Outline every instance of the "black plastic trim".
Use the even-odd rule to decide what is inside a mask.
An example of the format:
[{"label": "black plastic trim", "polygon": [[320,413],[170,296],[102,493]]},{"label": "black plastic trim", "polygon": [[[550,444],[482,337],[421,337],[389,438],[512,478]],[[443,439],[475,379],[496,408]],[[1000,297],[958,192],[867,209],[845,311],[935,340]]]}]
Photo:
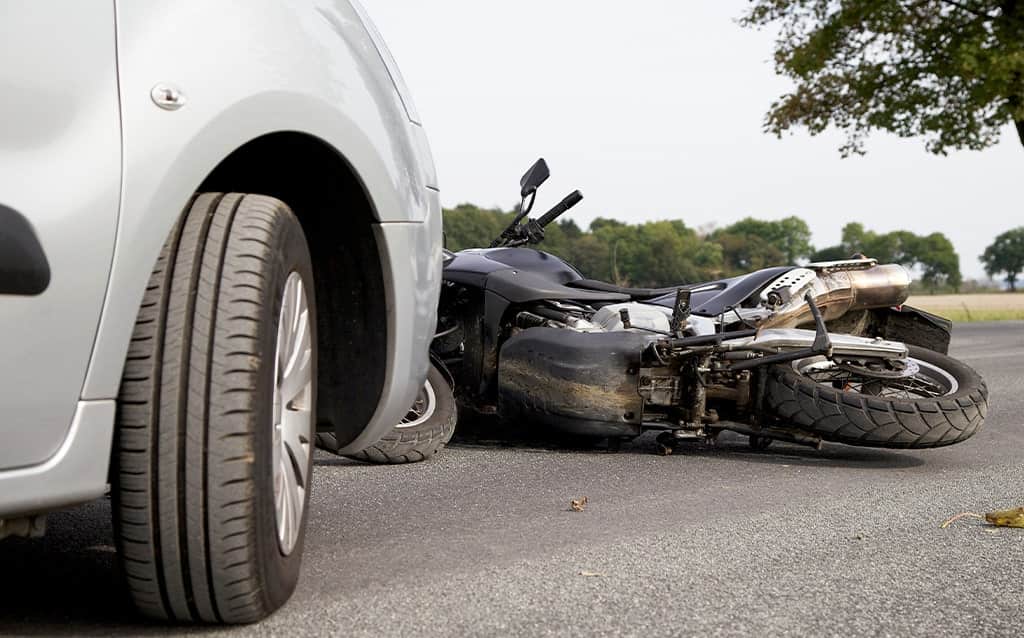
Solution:
[{"label": "black plastic trim", "polygon": [[619,286],[606,282],[596,280],[584,279],[566,282],[565,285],[569,287],[601,292],[609,292],[627,295],[634,299],[651,299],[670,294],[675,295],[679,287],[649,288],[635,288]]},{"label": "black plastic trim", "polygon": [[14,209],[0,204],[0,294],[30,296],[39,295],[48,288],[51,278],[49,262],[32,226],[26,217]]}]

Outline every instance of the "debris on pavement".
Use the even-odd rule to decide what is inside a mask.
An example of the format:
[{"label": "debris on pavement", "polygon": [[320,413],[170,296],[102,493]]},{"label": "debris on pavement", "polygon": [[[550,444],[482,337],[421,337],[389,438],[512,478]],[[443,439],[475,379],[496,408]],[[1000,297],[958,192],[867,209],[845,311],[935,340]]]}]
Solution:
[{"label": "debris on pavement", "polygon": [[940,526],[941,529],[946,529],[953,523],[958,520],[965,518],[976,518],[981,519],[985,518],[981,515],[973,512],[962,512],[951,517],[944,521]]},{"label": "debris on pavement", "polygon": [[1000,527],[1007,527],[1024,528],[1024,507],[990,512],[983,515],[972,512],[962,512],[951,517],[941,524],[940,528],[945,529],[958,520],[965,518],[973,518],[985,520],[990,525]]},{"label": "debris on pavement", "polygon": [[583,570],[582,570],[579,573],[580,576],[589,577],[601,577],[605,575],[603,573]]},{"label": "debris on pavement", "polygon": [[571,500],[570,505],[570,510],[576,512],[580,512],[584,511],[588,501],[586,496],[579,499],[575,499]]},{"label": "debris on pavement", "polygon": [[985,514],[985,520],[992,525],[1002,527],[1009,527],[1024,528],[1024,507],[1020,507],[1012,509],[990,512]]}]

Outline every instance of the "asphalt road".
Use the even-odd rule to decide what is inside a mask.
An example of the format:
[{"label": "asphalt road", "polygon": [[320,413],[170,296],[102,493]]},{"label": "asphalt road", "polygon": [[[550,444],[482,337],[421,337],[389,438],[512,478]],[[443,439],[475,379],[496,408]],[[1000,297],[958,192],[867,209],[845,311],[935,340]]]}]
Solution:
[{"label": "asphalt road", "polygon": [[[226,630],[199,628],[190,631],[239,635],[563,635],[596,634],[669,635],[1019,635],[1024,625],[1024,530],[987,528],[970,519],[939,530],[942,520],[964,510],[980,512],[1024,505],[1024,322],[958,326],[952,353],[977,368],[990,384],[990,411],[986,428],[969,442],[951,448],[918,452],[891,452],[828,446],[823,451],[778,444],[765,453],[748,452],[743,438],[724,436],[718,447],[665,457],[655,455],[650,437],[618,453],[559,449],[550,444],[464,439],[427,464],[401,467],[375,467],[326,456],[317,459],[311,518],[300,587],[288,605],[260,625]],[[119,634],[173,633],[175,629],[139,623],[128,607],[114,569],[107,501],[51,517],[46,539],[0,543],[0,633]],[[588,496],[586,511],[569,512],[570,499]]]}]

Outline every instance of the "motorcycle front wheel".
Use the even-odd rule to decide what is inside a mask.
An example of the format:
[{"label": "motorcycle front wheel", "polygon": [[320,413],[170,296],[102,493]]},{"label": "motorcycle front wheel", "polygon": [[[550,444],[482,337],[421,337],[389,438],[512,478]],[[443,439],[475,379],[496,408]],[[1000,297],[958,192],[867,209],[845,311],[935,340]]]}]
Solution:
[{"label": "motorcycle front wheel", "polygon": [[939,447],[962,442],[976,433],[983,425],[987,412],[987,389],[980,375],[968,366],[946,355],[911,345],[904,370],[877,369],[839,364],[818,356],[774,366],[769,370],[766,391],[766,408],[787,424],[809,432],[824,440],[856,446],[905,449]]}]

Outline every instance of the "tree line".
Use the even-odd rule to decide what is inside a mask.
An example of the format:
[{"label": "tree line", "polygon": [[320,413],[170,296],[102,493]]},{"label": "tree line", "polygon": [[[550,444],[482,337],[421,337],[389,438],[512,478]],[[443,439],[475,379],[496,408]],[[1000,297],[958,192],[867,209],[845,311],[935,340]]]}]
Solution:
[{"label": "tree line", "polygon": [[[807,223],[798,217],[791,216],[780,220],[762,220],[749,217],[722,228],[696,229],[679,220],[656,221],[631,224],[603,217],[595,219],[585,231],[573,219],[565,219],[548,226],[542,248],[572,263],[587,277],[629,286],[660,287],[733,276],[772,266],[841,259],[860,253],[878,259],[880,263],[898,263],[917,270],[921,286],[930,291],[959,290],[963,281],[959,266],[959,257],[949,239],[941,233],[918,235],[908,231],[881,233],[867,230],[859,223],[846,224],[839,244],[818,250],[811,245],[811,234]],[[446,247],[451,250],[488,246],[513,219],[515,212],[480,208],[471,204],[463,204],[443,211]]]}]

